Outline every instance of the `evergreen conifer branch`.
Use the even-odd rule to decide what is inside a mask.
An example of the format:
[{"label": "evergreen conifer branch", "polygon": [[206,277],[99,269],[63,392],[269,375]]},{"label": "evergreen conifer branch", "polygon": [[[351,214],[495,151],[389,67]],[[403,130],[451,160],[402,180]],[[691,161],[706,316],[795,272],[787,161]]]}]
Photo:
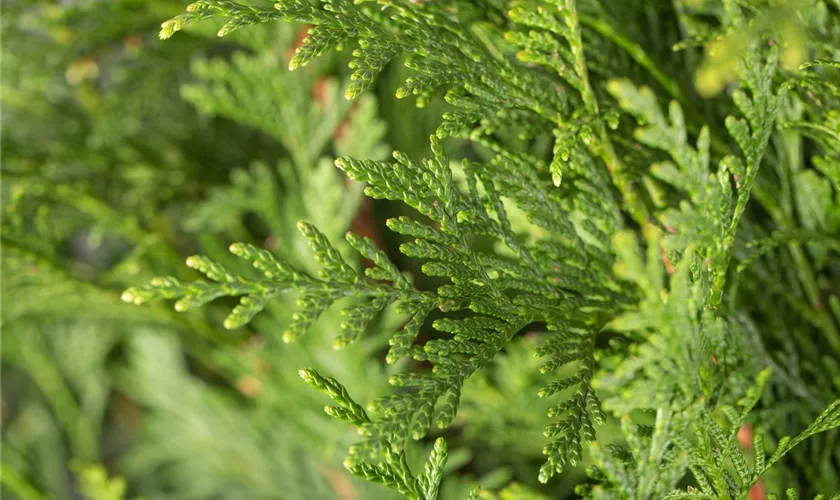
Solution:
[{"label": "evergreen conifer branch", "polygon": [[612,445],[602,448],[597,442],[592,445],[592,453],[595,464],[587,468],[587,473],[597,484],[578,485],[575,492],[586,498],[598,499],[617,498],[664,498],[672,491],[683,476],[688,465],[689,455],[686,450],[676,451],[673,447],[673,437],[680,434],[685,430],[677,426],[684,426],[690,411],[676,419],[672,410],[661,409],[657,411],[653,426],[641,426],[634,423],[628,414],[621,419],[621,429],[628,442],[628,448]]},{"label": "evergreen conifer branch", "polygon": [[[416,238],[400,247],[405,255],[426,260],[424,274],[450,278],[451,284],[441,286],[436,295],[416,290],[370,240],[348,233],[348,242],[377,266],[366,270],[368,280],[360,277],[318,230],[305,223],[298,225],[320,265],[320,278],[311,277],[277,260],[270,252],[242,244],[234,244],[230,251],[253,264],[264,276],[255,280],[235,275],[218,263],[196,255],[187,262],[213,281],[185,283],[169,278],[156,278],[149,286],[127,289],[123,299],[137,304],[156,299],[178,299],[175,310],[186,310],[227,294],[244,296],[226,320],[225,327],[236,328],[250,321],[273,296],[293,289],[300,294],[299,308],[283,338],[289,342],[306,331],[331,303],[342,297],[366,298],[365,302],[347,307],[336,346],[340,347],[354,340],[386,305],[396,302],[410,317],[403,330],[392,338],[389,363],[409,353],[415,360],[432,362],[433,372],[392,376],[391,384],[411,390],[376,400],[370,406],[380,417],[362,425],[364,440],[351,449],[351,458],[372,461],[391,450],[400,451],[406,439],[422,439],[433,423],[444,428],[455,418],[464,381],[487,364],[523,327],[541,320],[560,333],[536,353],[550,358],[542,370],[546,374],[567,363],[578,362],[579,375],[549,384],[539,392],[544,397],[574,387],[576,396],[553,407],[548,416],[562,418],[547,427],[545,434],[555,440],[544,449],[548,458],[539,478],[545,481],[568,463],[575,464],[581,460],[580,439],[594,439],[593,423],[605,420],[589,382],[594,370],[593,337],[615,306],[627,301],[630,291],[603,279],[610,273],[605,230],[615,228],[614,214],[602,214],[597,204],[586,205],[585,176],[574,199],[593,216],[574,225],[544,204],[518,199],[533,221],[563,236],[555,242],[544,242],[532,249],[517,242],[493,180],[483,180],[485,196],[479,194],[477,172],[486,170],[468,164],[464,169],[473,179],[465,193],[454,182],[448,159],[438,138],[432,135],[433,158],[417,162],[397,151],[394,163],[341,158],[336,162],[353,180],[365,182],[367,196],[402,201],[433,221],[438,228],[402,218],[389,221],[390,229]],[[426,316],[433,306],[447,313],[469,310],[474,314],[462,319],[445,318],[433,322],[436,330],[454,335],[451,339],[429,340],[421,347],[412,345]],[[534,268],[473,250],[466,239],[473,234],[496,238]],[[514,164],[499,160],[495,164],[501,184]],[[585,270],[585,262],[594,257],[605,264],[598,270]],[[574,319],[581,307],[592,312]],[[544,191],[544,202],[557,198]],[[545,190],[535,186],[532,195]]]},{"label": "evergreen conifer branch", "polygon": [[[454,423],[468,379],[480,378],[521,333],[544,323],[546,332],[533,353],[542,360],[538,397],[561,397],[548,410],[546,457],[537,479],[542,482],[584,460],[584,442],[590,442],[593,484],[578,488],[588,498],[745,498],[750,490],[806,438],[838,427],[838,403],[833,403],[797,437],[780,439],[775,453],[766,457],[764,444],[791,430],[777,421],[765,435],[755,432],[750,448],[738,442],[738,432],[755,419],[763,393],[806,392],[808,382],[831,388],[837,364],[818,351],[825,345],[838,351],[840,304],[828,282],[835,277],[840,206],[838,87],[826,74],[836,70],[837,7],[813,0],[813,14],[758,2],[673,2],[678,48],[708,47],[696,76],[697,92],[710,96],[730,86],[703,114],[691,103],[692,91],[658,67],[653,48],[616,28],[604,4],[585,0],[439,1],[385,0],[374,2],[283,0],[270,7],[217,0],[200,0],[161,27],[161,38],[168,38],[188,24],[217,17],[226,21],[218,36],[252,25],[281,21],[308,24],[308,34],[288,62],[291,70],[307,66],[330,49],[352,46],[346,98],[360,97],[392,61],[403,61],[411,74],[396,91],[398,99],[413,95],[421,107],[440,95],[449,106],[431,140],[431,156],[420,160],[398,151],[385,161],[378,148],[381,130],[355,151],[336,142],[337,166],[371,198],[403,203],[420,215],[389,218],[387,227],[404,238],[399,250],[438,284],[432,291],[415,285],[370,238],[347,232],[347,247],[329,239],[347,227],[347,220],[325,229],[323,220],[298,225],[317,267],[284,250],[234,242],[229,251],[238,259],[191,256],[186,264],[208,278],[194,282],[167,276],[124,291],[123,300],[138,304],[159,299],[175,300],[176,311],[195,309],[223,296],[240,298],[223,325],[242,328],[286,294],[297,296],[297,307],[282,338],[288,342],[301,337],[338,301],[343,317],[333,342],[340,349],[367,333],[384,311],[397,310],[407,320],[391,337],[388,364],[409,358],[407,370],[390,374],[393,391],[363,407],[335,380],[308,368],[300,372],[305,381],[334,400],[325,413],[356,426],[362,436],[345,463],[351,473],[415,499],[437,499],[448,450],[442,439],[436,441],[422,475],[408,468],[408,444]],[[279,90],[289,84],[306,93],[311,80],[272,81],[278,57],[261,61],[239,53],[229,62],[196,63],[195,73],[211,83],[185,86],[182,94],[206,113],[229,117],[268,133],[288,151],[295,174],[279,174],[286,187],[321,157],[351,107],[331,102],[320,111],[298,109]],[[275,218],[273,173],[261,165],[237,173],[237,186],[217,190],[194,220],[205,222],[235,199],[237,216],[261,204],[261,213]],[[752,288],[729,268],[734,260],[743,276],[759,275],[796,310],[789,318],[738,295]],[[620,419],[624,446],[596,442],[595,424],[606,421],[607,411]],[[446,155],[443,140],[464,138],[471,149],[459,166]],[[795,72],[799,30],[814,36],[811,59]],[[827,403],[823,393],[795,414],[808,419]],[[274,87],[276,108],[259,105],[260,87]],[[798,15],[777,29],[766,22],[776,11]],[[631,141],[619,111],[631,116],[638,125]],[[666,15],[628,5],[627,12],[657,19]],[[664,113],[657,92],[645,84],[657,86],[672,100]],[[284,222],[272,221],[273,236],[286,237]],[[612,339],[609,348],[595,347],[603,332]],[[800,372],[799,358],[821,362]],[[695,484],[686,490],[676,489],[689,474]],[[797,338],[773,338],[775,328]],[[752,204],[770,215],[753,217]]]},{"label": "evergreen conifer branch", "polygon": [[[837,259],[840,228],[840,53],[840,7],[835,0],[608,2],[593,0],[199,0],[161,27],[160,38],[187,31],[163,51],[141,35],[168,0],[140,8],[128,0],[28,6],[15,0],[4,18],[2,69],[13,73],[0,98],[16,127],[3,127],[2,235],[2,324],[13,343],[2,350],[3,368],[39,390],[3,415],[4,437],[24,444],[0,468],[2,487],[33,497],[59,496],[76,488],[88,496],[122,497],[127,491],[203,498],[241,494],[272,498],[289,477],[288,497],[368,496],[369,486],[414,499],[483,498],[544,500],[565,486],[539,484],[582,464],[592,479],[576,489],[585,498],[749,498],[762,488],[784,490],[788,499],[835,488],[838,463],[840,314]],[[117,473],[94,464],[114,386],[142,406],[144,432]],[[411,97],[440,117],[424,159],[425,136],[398,133],[415,115],[395,116],[391,101],[366,92],[383,75],[381,88],[397,78],[396,98]],[[50,473],[57,483],[41,484],[24,420],[34,414],[57,449]],[[251,340],[181,348],[173,336],[148,332],[153,327],[213,334],[217,320]],[[376,233],[361,201],[362,191],[390,214],[391,239]],[[186,315],[114,304],[125,285],[146,282],[123,291],[125,302],[173,301]],[[335,444],[351,448],[344,465],[363,482],[344,484],[331,454]],[[25,56],[30,44],[8,34],[33,34],[31,45],[52,48],[42,67]],[[71,453],[87,460],[74,477],[63,469]],[[386,121],[403,150],[392,153],[383,142]],[[323,414],[354,426],[361,438],[349,438]],[[287,381],[289,364],[300,367],[305,384]],[[186,264],[204,278],[184,269],[175,248],[192,249]],[[341,82],[333,62],[349,62],[349,77]],[[429,449],[422,471],[414,465],[424,444]],[[169,446],[174,428],[181,431],[178,449]],[[331,399],[322,413],[318,391]]]},{"label": "evergreen conifer branch", "polygon": [[[715,175],[710,170],[710,134],[708,128],[703,128],[698,136],[696,149],[688,144],[684,115],[677,101],[670,102],[668,119],[662,114],[650,89],[638,89],[626,81],[612,81],[610,89],[622,108],[635,115],[645,126],[636,130],[635,136],[642,144],[666,151],[673,161],[652,165],[652,171],[657,178],[688,194],[693,205],[681,207],[680,212],[672,210],[664,214],[666,226],[676,233],[665,240],[670,250],[695,245],[703,250],[707,270],[713,283],[709,305],[716,309],[720,303],[736,232],[771,134],[780,99],[784,96],[784,87],[777,93],[771,88],[778,57],[776,49],[771,49],[765,63],[758,62],[754,51],[745,57],[744,84],[753,97],[739,90],[733,92],[733,100],[746,118],[746,122],[730,116],[726,120],[727,128],[741,149],[743,157],[727,156],[722,159]],[[702,224],[697,217],[709,218],[710,223]]]},{"label": "evergreen conifer branch", "polygon": [[[439,437],[435,442],[422,476],[415,476],[410,470],[403,450],[394,451],[389,448],[384,449],[384,460],[374,464],[366,461],[345,461],[348,470],[354,475],[396,490],[412,500],[437,500],[444,467],[448,458],[446,442]],[[315,389],[329,396],[338,406],[326,406],[325,410],[328,415],[360,427],[372,422],[363,408],[352,400],[345,388],[333,378],[322,376],[312,369],[302,369],[299,373],[306,383]]]},{"label": "evergreen conifer branch", "polygon": [[[552,0],[536,8],[527,3],[510,11],[510,15],[513,20],[528,27],[542,29],[545,33],[533,31],[526,37],[519,33],[509,33],[508,39],[524,48],[517,54],[521,60],[549,65],[579,94],[585,114],[575,114],[556,121],[554,155],[550,167],[553,180],[556,185],[560,184],[565,163],[579,161],[580,152],[575,153],[578,141],[588,147],[593,155],[600,158],[611,173],[616,185],[624,197],[625,207],[639,224],[647,224],[647,210],[633,185],[626,167],[616,153],[607,129],[616,127],[617,119],[611,114],[602,114],[599,102],[591,84],[581,34],[579,16],[575,0]],[[564,41],[564,46],[557,38]]]}]

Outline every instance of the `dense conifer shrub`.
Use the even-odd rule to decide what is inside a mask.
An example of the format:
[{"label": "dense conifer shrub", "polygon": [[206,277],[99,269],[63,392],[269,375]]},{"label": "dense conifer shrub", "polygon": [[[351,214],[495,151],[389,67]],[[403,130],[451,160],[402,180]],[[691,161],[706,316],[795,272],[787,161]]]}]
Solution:
[{"label": "dense conifer shrub", "polygon": [[[4,14],[3,232],[4,492],[23,498],[330,498],[489,499],[598,498],[826,498],[840,491],[840,52],[840,5],[834,0],[648,0],[362,0],[196,1],[179,14],[177,2],[88,1],[66,4],[12,2]],[[151,25],[168,16],[158,36],[149,36]]]}]

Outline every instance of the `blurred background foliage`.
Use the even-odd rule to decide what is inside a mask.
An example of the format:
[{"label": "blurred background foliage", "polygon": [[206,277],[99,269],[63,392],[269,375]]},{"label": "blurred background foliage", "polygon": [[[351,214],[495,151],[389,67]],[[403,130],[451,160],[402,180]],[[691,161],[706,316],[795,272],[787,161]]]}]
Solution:
[{"label": "blurred background foliage", "polygon": [[[246,329],[227,332],[220,325],[231,304],[223,301],[182,315],[163,305],[138,308],[120,302],[120,291],[159,275],[196,278],[182,262],[198,252],[248,274],[226,249],[232,241],[247,241],[270,249],[286,260],[311,271],[316,268],[295,223],[310,220],[340,247],[346,229],[374,238],[402,268],[421,280],[416,264],[400,258],[381,221],[403,209],[363,198],[361,189],[332,166],[337,155],[384,159],[393,148],[420,157],[446,106],[440,98],[420,108],[395,102],[394,91],[406,72],[402,65],[389,65],[374,91],[350,103],[341,96],[348,76],[346,51],[332,54],[292,73],[285,69],[306,28],[280,23],[260,24],[217,39],[218,23],[196,23],[165,44],[156,38],[160,22],[183,11],[184,0],[7,0],[3,2],[2,113],[2,495],[27,500],[54,498],[123,499],[395,499],[387,489],[351,478],[340,464],[355,435],[323,414],[324,399],[300,381],[296,369],[307,365],[341,379],[359,401],[369,401],[401,366],[381,363],[388,345],[384,335],[404,319],[388,310],[378,320],[381,329],[337,353],[331,344],[342,318],[335,308],[327,312],[310,334],[287,346],[278,339],[294,309],[293,298],[279,297]],[[537,486],[546,403],[536,396],[538,362],[531,354],[538,332],[518,337],[486,372],[470,379],[455,426],[447,432],[451,453],[443,499],[464,498],[473,481],[499,493],[498,498],[564,498],[584,476],[582,467],[568,471],[565,479]],[[802,360],[822,358],[814,347],[794,344],[783,332],[799,332],[804,340],[827,325],[808,303],[840,273],[827,259],[804,275],[800,245],[792,243],[773,248],[747,269],[734,297],[745,330],[766,333],[783,377],[768,397],[802,404],[772,407],[780,434],[796,432],[840,389],[840,368],[809,368]],[[684,2],[700,14],[680,12],[681,25],[663,21],[667,2],[650,1],[629,19],[617,4],[596,12],[606,24],[620,24],[654,61],[665,61],[674,81],[633,65],[627,53],[600,36],[595,22],[585,34],[597,57],[595,75],[621,74],[667,89],[695,117],[720,125],[727,110],[716,95],[734,79],[731,59],[750,32],[708,44],[715,26],[704,25],[703,2]],[[840,225],[825,206],[809,211],[809,192],[826,188],[811,170],[790,167],[763,172],[755,193],[760,218],[773,218],[779,227],[797,227],[799,214],[811,225]],[[793,314],[743,299],[756,290],[804,289],[804,304],[792,303]],[[797,24],[773,23],[792,7],[780,4],[764,24],[789,33],[790,44],[782,58],[789,67],[799,65]],[[819,452],[823,464],[840,464],[836,431],[794,457],[800,465]],[[828,492],[838,484],[829,471],[804,472],[814,487]],[[550,133],[528,146],[539,156],[550,152]],[[743,230],[757,239],[767,235],[761,224],[749,222]],[[619,440],[620,428],[614,421],[598,431]],[[431,445],[420,443],[410,453],[418,462]],[[788,112],[798,118],[814,111],[795,105]],[[498,131],[506,140],[517,141],[515,131]],[[673,52],[670,46],[688,38],[683,51]],[[778,154],[769,161],[782,166],[786,159]],[[781,143],[775,150],[803,146]]]}]

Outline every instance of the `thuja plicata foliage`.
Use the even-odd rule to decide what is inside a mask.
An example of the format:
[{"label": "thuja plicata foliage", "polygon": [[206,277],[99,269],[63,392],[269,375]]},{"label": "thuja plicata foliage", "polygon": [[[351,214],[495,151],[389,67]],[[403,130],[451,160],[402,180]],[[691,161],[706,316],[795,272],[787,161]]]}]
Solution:
[{"label": "thuja plicata foliage", "polygon": [[[283,0],[276,3],[199,0],[162,25],[161,38],[169,38],[189,24],[222,19],[219,37],[261,23],[300,23],[309,29],[288,64],[293,71],[329,51],[349,50],[351,75],[344,95],[351,100],[369,88],[388,64],[403,64],[410,72],[395,94],[420,106],[445,99],[446,107],[424,159],[395,150],[390,160],[341,157],[334,162],[350,179],[364,183],[367,197],[401,203],[412,209],[386,223],[401,238],[400,253],[419,262],[433,289],[420,289],[372,239],[349,231],[345,238],[356,254],[343,254],[317,227],[303,220],[298,226],[321,270],[312,274],[253,244],[233,243],[229,252],[254,268],[250,274],[197,254],[186,261],[207,279],[188,281],[163,276],[125,291],[123,299],[136,305],[166,298],[183,312],[223,297],[239,298],[223,325],[229,329],[243,328],[277,296],[295,294],[298,306],[281,337],[288,343],[299,339],[330,307],[342,308],[343,320],[333,340],[338,350],[364,336],[383,310],[395,308],[405,320],[392,334],[385,362],[403,367],[389,378],[393,391],[363,405],[331,375],[302,367],[302,380],[331,399],[327,414],[358,429],[360,436],[344,463],[352,474],[395,490],[412,499],[437,499],[447,457],[446,430],[455,421],[470,378],[489,368],[517,336],[536,334],[539,380],[533,391],[550,402],[544,421],[543,465],[533,472],[542,482],[586,460],[589,477],[576,487],[587,498],[746,498],[750,494],[799,496],[785,484],[828,485],[840,467],[840,367],[840,5],[835,1],[734,1],[616,2],[576,0]],[[407,442],[437,437],[423,471],[408,466]],[[486,495],[476,486],[469,498]]]}]

